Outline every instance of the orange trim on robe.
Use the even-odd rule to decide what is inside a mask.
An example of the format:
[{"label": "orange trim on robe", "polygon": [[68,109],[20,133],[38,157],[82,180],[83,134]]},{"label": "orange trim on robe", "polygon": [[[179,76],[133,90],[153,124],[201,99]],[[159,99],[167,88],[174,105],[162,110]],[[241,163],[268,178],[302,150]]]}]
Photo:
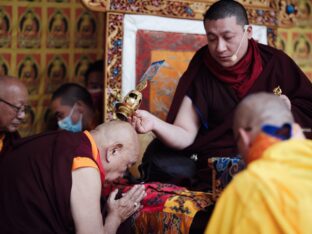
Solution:
[{"label": "orange trim on robe", "polygon": [[74,170],[84,167],[92,167],[97,169],[98,170],[99,170],[97,164],[91,159],[87,157],[81,157],[77,156],[79,157],[75,157],[73,160],[72,170]]},{"label": "orange trim on robe", "polygon": [[[72,170],[75,170],[84,167],[92,167],[97,169],[98,171],[99,169],[99,168],[97,164],[91,159],[87,157],[80,156],[76,156],[73,161]],[[96,161],[99,156],[96,144],[94,140],[88,131],[84,131],[84,133],[88,138],[90,140],[92,151],[92,156]]]},{"label": "orange trim on robe", "polygon": [[3,144],[5,136],[4,134],[2,135],[0,135],[0,153],[2,151],[3,147],[4,144]]}]

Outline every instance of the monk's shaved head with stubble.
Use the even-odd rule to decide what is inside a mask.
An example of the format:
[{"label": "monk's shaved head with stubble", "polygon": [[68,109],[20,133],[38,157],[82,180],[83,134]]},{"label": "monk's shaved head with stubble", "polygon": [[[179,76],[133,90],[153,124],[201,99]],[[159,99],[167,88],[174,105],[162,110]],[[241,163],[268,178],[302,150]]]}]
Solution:
[{"label": "monk's shaved head with stubble", "polygon": [[134,144],[138,144],[138,137],[136,132],[132,126],[132,125],[127,122],[116,120],[112,120],[114,121],[107,122],[103,124],[97,126],[91,133],[97,137],[106,141],[104,144],[108,144],[109,142],[113,143],[122,141],[123,142],[133,142]]},{"label": "monk's shaved head with stubble", "polygon": [[119,120],[112,120],[114,121],[107,122],[100,125],[90,132],[95,141],[99,151],[101,159],[105,172],[105,177],[107,181],[112,181],[120,177],[122,177],[126,170],[135,164],[139,158],[139,143],[138,136],[134,128],[128,122],[124,122]]},{"label": "monk's shaved head with stubble", "polygon": [[260,132],[262,125],[269,124],[277,126],[281,126],[286,123],[290,124],[294,123],[294,119],[287,103],[281,98],[272,94],[268,93],[261,92],[261,93],[252,94],[243,99],[237,107],[234,118],[234,123],[233,128],[235,136],[237,137],[239,129],[249,129],[253,137],[254,137]]}]

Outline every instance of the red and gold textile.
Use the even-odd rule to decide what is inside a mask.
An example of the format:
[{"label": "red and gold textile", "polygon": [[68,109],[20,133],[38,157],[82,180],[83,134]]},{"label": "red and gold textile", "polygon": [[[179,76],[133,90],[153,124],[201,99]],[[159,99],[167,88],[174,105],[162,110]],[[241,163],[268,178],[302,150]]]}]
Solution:
[{"label": "red and gold textile", "polygon": [[[189,233],[192,222],[197,212],[203,210],[208,206],[213,204],[212,199],[212,194],[210,193],[198,192],[190,191],[185,188],[174,185],[155,182],[145,184],[146,191],[147,195],[141,203],[143,207],[133,218],[134,227],[132,227],[135,233],[168,233],[172,234],[177,233]],[[124,193],[131,188],[131,186],[123,185],[119,184],[118,186]]]}]

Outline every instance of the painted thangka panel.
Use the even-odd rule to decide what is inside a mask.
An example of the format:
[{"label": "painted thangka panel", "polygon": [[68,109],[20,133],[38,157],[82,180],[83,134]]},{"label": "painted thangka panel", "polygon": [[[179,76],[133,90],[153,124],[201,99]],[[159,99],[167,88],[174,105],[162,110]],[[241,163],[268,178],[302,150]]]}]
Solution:
[{"label": "painted thangka panel", "polygon": [[47,48],[68,48],[69,46],[69,28],[70,12],[70,8],[60,9],[56,9],[52,7],[51,7],[47,9],[48,17],[48,25],[47,44]]},{"label": "painted thangka panel", "polygon": [[138,83],[141,77],[150,64],[155,61],[161,60],[165,60],[165,64],[160,69],[158,73],[143,92],[143,99],[141,108],[148,110],[159,117],[165,119],[168,111],[179,79],[187,67],[196,50],[206,44],[206,38],[203,26],[202,21],[181,19],[175,19],[163,17],[136,15],[125,15],[124,22],[123,66],[122,85],[122,94],[124,95]]},{"label": "painted thangka panel", "polygon": [[298,1],[298,7],[297,5],[298,10],[298,14],[297,18],[298,18],[297,22],[297,26],[306,27],[311,29],[312,25],[312,1],[310,0],[300,0],[302,1]]},{"label": "painted thangka panel", "polygon": [[39,53],[19,53],[16,55],[17,75],[19,78],[27,87],[30,95],[37,95],[38,93],[38,88],[40,81],[40,75],[41,69],[40,71],[41,63],[41,56],[43,56]]},{"label": "painted thangka panel", "polygon": [[311,35],[312,31],[312,0],[280,0],[273,3],[277,6],[278,18],[277,43],[277,47],[285,52],[294,59],[294,60],[306,74],[312,82],[312,51],[311,53],[312,45]]},{"label": "painted thangka panel", "polygon": [[49,104],[51,93],[59,86],[65,82],[74,82],[83,84],[83,76],[89,64],[98,59],[103,59],[103,28],[104,14],[92,12],[84,8],[80,1],[76,0],[38,0],[34,1],[24,0],[2,0],[0,3],[0,75],[11,75],[19,77],[27,86],[30,94],[30,102],[33,109],[33,113],[28,122],[24,124],[21,130],[21,135],[27,135],[40,132],[45,129],[44,116]]},{"label": "painted thangka panel", "polygon": [[292,58],[297,62],[300,67],[304,68],[308,67],[312,67],[312,32],[311,30],[303,29],[299,31],[295,29],[291,29],[293,30],[289,30],[290,32],[291,49],[289,53]]},{"label": "painted thangka panel", "polygon": [[161,60],[165,60],[165,64],[149,84],[149,86],[142,92],[143,96],[141,107],[142,108],[150,111],[161,119],[165,119],[171,103],[178,82],[183,73],[186,69],[195,51],[206,44],[206,39],[205,35],[198,34],[178,33],[140,30],[137,32],[136,47],[136,83],[138,83],[145,70],[147,69],[150,63]]},{"label": "painted thangka panel", "polygon": [[45,92],[47,93],[51,93],[59,87],[59,85],[64,83],[69,80],[68,74],[69,60],[69,55],[67,54],[58,54],[50,53],[52,54],[47,54],[46,59],[46,63],[45,67],[47,68],[45,78],[46,76],[45,83]]},{"label": "painted thangka panel", "polygon": [[18,46],[18,48],[40,48],[41,46],[41,42],[42,24],[41,26],[42,18],[42,8],[38,7],[34,7],[30,8],[28,7],[20,6],[17,11],[18,13],[18,29],[17,33],[18,42],[17,40]]},{"label": "painted thangka panel", "polygon": [[0,48],[7,48],[11,47],[12,33],[12,21],[13,17],[12,12],[12,6],[2,6],[4,7],[0,8]]},{"label": "painted thangka panel", "polygon": [[81,53],[78,53],[74,54],[74,72],[73,81],[77,83],[83,84],[84,82],[84,75],[90,63],[91,63],[97,59],[97,55],[96,53],[92,54],[92,53],[85,55],[87,54]]},{"label": "painted thangka panel", "polygon": [[282,28],[278,29],[277,47],[285,52],[295,60],[295,61],[305,73],[309,78],[312,83],[312,75],[311,77],[312,71],[312,33],[311,29],[305,28],[294,27],[290,28]]},{"label": "painted thangka panel", "polygon": [[95,14],[92,12],[86,11],[83,9],[77,9],[76,12],[77,20],[75,28],[75,47],[78,48],[96,48],[97,44],[97,35],[96,33],[97,23]]}]

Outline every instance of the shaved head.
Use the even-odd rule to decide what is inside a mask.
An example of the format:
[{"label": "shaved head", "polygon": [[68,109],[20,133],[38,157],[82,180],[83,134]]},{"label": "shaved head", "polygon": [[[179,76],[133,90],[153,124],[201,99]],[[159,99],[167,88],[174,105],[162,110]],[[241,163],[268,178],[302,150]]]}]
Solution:
[{"label": "shaved head", "polygon": [[118,141],[131,142],[138,143],[138,137],[136,132],[132,126],[127,122],[116,120],[114,120],[109,122],[99,125],[93,130],[91,132],[92,135],[95,135],[104,141],[104,145],[107,145],[108,142],[120,142]]},{"label": "shaved head", "polygon": [[18,79],[18,78],[10,76],[0,76],[0,90],[1,98],[5,98],[3,96],[7,95],[7,93],[9,93],[17,89],[19,89],[27,93],[27,89],[23,82]]},{"label": "shaved head", "polygon": [[288,106],[284,100],[279,97],[272,94],[262,92],[247,96],[238,106],[235,113],[234,120],[234,124],[233,128],[235,136],[237,137],[239,128],[246,129],[251,129],[252,136],[255,137],[260,131],[263,125],[268,124],[277,126],[281,126],[286,123],[290,124],[294,123],[294,119]]},{"label": "shaved head", "polygon": [[127,122],[115,120],[100,125],[90,132],[94,139],[99,150],[103,166],[105,170],[105,180],[112,181],[120,177],[122,177],[126,170],[136,163],[139,157],[139,143],[138,136],[134,128]]}]

